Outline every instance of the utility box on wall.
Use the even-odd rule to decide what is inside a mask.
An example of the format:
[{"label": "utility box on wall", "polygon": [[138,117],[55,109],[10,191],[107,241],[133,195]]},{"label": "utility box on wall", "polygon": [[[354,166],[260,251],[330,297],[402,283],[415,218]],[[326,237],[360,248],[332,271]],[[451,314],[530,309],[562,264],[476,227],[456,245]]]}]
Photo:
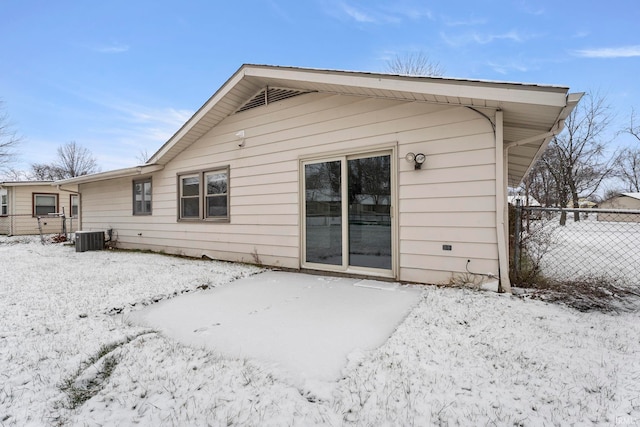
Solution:
[{"label": "utility box on wall", "polygon": [[77,231],[75,234],[75,244],[76,252],[80,252],[100,250],[104,249],[104,232],[100,231]]}]

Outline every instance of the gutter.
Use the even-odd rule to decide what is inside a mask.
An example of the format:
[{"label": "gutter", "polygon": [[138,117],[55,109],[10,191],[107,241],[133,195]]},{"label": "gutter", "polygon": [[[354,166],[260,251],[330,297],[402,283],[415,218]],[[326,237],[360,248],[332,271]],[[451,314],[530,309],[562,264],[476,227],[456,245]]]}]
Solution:
[{"label": "gutter", "polygon": [[62,188],[62,186],[63,185],[59,184],[52,183],[51,185],[56,187],[56,189],[60,191],[64,191],[70,193],[78,194],[78,192],[77,190],[73,190]]},{"label": "gutter", "polygon": [[[571,93],[566,96],[566,101],[565,105],[557,117],[554,127],[549,131],[536,136],[517,141],[513,141],[504,145],[507,150],[514,147],[538,141],[542,139],[543,142],[533,158],[538,159],[546,149],[551,139],[558,135],[564,128],[566,118],[569,116],[585,93],[583,91],[578,93]],[[523,177],[527,175],[535,162],[532,162],[528,169],[524,172]],[[508,156],[507,152],[504,156]]]},{"label": "gutter", "polygon": [[[501,110],[496,111],[496,168],[496,213],[497,217],[496,226],[498,242],[500,273],[499,292],[511,292],[511,286],[509,278],[508,239],[508,207],[503,189],[508,181],[508,163],[509,149],[515,147],[543,140],[543,141],[530,166],[523,176],[527,175],[537,159],[547,147],[550,141],[564,129],[565,120],[571,113],[584,94],[584,92],[566,95],[566,103],[556,119],[555,123],[551,130],[538,135],[517,141],[513,141],[505,144],[503,140],[503,114]],[[501,147],[498,147],[499,142]]]},{"label": "gutter", "polygon": [[114,170],[106,172],[87,175],[56,181],[52,185],[62,186],[64,185],[81,184],[125,177],[141,175],[158,171],[164,169],[163,165],[152,164],[148,165],[145,165],[122,169]]},{"label": "gutter", "polygon": [[509,276],[509,265],[507,239],[508,233],[508,209],[506,201],[506,183],[508,178],[507,149],[504,144],[503,125],[503,110],[497,110],[495,117],[495,129],[496,171],[496,227],[498,251],[499,275],[499,281],[498,292],[505,293],[511,293],[511,286]]}]

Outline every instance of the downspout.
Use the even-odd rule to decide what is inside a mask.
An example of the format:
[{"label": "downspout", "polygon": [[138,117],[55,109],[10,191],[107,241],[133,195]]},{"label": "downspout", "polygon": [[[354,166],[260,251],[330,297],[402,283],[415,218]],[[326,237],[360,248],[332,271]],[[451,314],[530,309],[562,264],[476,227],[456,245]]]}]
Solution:
[{"label": "downspout", "polygon": [[511,287],[509,277],[508,246],[507,235],[508,237],[508,208],[505,197],[506,193],[506,184],[508,177],[507,154],[507,149],[504,145],[503,130],[503,111],[497,109],[495,119],[495,139],[496,161],[496,225],[499,265],[499,273],[500,277],[499,282],[498,292],[502,292],[511,293]]},{"label": "downspout", "polygon": [[14,235],[15,222],[14,224],[16,212],[16,187],[12,187],[10,193],[7,188],[7,195],[11,194],[10,199],[8,196],[8,201],[9,205],[8,214],[10,215],[9,228],[9,237]]},{"label": "downspout", "polygon": [[504,147],[503,128],[503,110],[497,109],[495,113],[495,123],[490,117],[478,110],[472,107],[466,107],[481,115],[487,119],[491,125],[494,133],[495,144],[496,170],[495,184],[496,202],[496,225],[495,225],[498,249],[499,281],[498,288],[498,292],[503,293],[511,293],[511,287],[509,277],[508,242],[506,238],[508,235],[508,221],[504,221],[508,216],[508,207],[506,201],[506,184],[508,177],[507,158],[506,147]]},{"label": "downspout", "polygon": [[56,186],[57,190],[62,191],[68,192],[70,193],[79,194],[79,192],[74,190],[69,190],[64,188],[63,189],[61,184],[56,184]]}]

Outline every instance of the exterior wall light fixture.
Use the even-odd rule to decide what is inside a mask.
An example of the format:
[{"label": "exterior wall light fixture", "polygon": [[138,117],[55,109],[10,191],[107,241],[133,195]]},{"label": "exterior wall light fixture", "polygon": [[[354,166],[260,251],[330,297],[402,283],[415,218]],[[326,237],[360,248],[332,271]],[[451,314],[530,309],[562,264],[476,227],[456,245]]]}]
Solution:
[{"label": "exterior wall light fixture", "polygon": [[422,153],[415,154],[411,152],[410,152],[406,154],[405,158],[409,163],[413,163],[414,165],[415,170],[417,170],[421,169],[422,165],[425,161],[426,160],[426,156]]},{"label": "exterior wall light fixture", "polygon": [[243,130],[241,130],[235,134],[236,138],[240,141],[238,145],[238,147],[244,147],[245,145],[246,140],[245,139],[245,131]]}]

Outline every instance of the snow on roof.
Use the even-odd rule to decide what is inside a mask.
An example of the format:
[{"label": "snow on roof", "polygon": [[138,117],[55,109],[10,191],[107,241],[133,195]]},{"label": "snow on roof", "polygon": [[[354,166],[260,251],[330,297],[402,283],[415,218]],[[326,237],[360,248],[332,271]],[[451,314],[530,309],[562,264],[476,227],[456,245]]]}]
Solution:
[{"label": "snow on roof", "polygon": [[629,197],[640,200],[640,192],[637,192],[633,193],[622,193],[621,195]]},{"label": "snow on roof", "polygon": [[519,200],[523,206],[541,206],[541,205],[534,197],[530,196],[528,197],[528,201],[526,196],[522,195],[517,195],[513,196],[508,196],[508,203],[511,204],[515,204],[517,200]]}]

